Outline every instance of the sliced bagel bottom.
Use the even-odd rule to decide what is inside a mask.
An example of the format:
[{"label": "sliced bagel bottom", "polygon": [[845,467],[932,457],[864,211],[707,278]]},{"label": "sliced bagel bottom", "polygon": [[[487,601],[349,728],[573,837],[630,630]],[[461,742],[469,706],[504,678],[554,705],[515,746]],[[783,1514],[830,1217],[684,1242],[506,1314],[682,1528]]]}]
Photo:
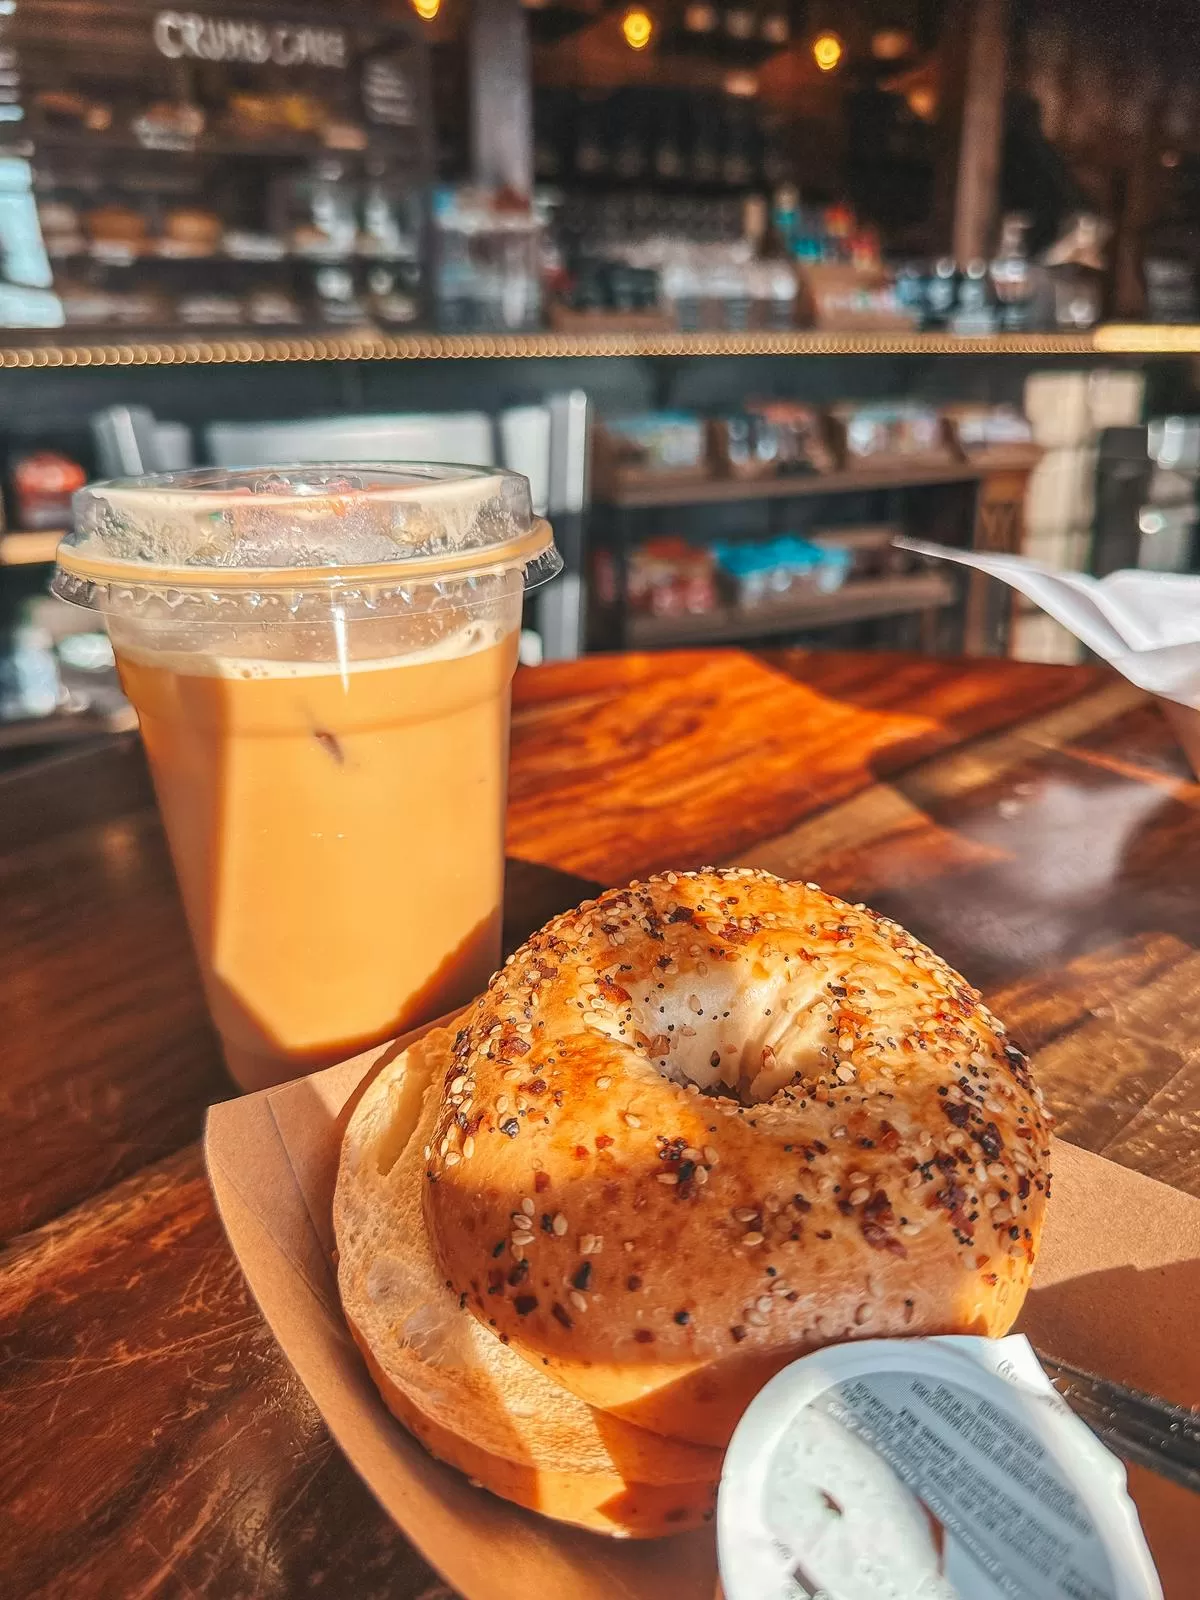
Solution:
[{"label": "sliced bagel bottom", "polygon": [[[711,1521],[722,1453],[649,1433],[583,1403],[502,1343],[448,1288],[438,1268],[421,1209],[427,1147],[440,1111],[442,1079],[451,1060],[452,1032],[437,1029],[387,1065],[363,1094],[345,1130],[334,1203],[339,1293],[350,1330],[389,1409],[434,1454],[500,1496],[547,1516],[611,1535],[652,1538]],[[511,1257],[502,1262],[506,1274],[515,1264]]]}]

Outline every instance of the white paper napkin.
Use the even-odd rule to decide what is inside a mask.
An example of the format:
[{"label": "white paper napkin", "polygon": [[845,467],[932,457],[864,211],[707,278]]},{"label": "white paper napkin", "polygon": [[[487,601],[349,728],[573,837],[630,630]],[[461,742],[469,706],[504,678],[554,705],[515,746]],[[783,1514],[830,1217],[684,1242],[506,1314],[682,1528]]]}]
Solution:
[{"label": "white paper napkin", "polygon": [[956,561],[1000,579],[1024,594],[1138,687],[1188,706],[1200,706],[1200,576],[1125,570],[1097,579],[1085,574],[1056,570],[1041,563],[1013,555],[977,553],[901,537],[895,544],[924,555]]}]

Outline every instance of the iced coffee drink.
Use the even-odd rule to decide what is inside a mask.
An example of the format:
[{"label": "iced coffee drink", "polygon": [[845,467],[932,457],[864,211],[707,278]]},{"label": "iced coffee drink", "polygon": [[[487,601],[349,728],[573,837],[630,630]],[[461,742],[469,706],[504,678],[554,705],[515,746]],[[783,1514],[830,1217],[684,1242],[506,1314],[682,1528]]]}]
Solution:
[{"label": "iced coffee drink", "polygon": [[188,474],[92,487],[78,496],[77,529],[60,552],[57,593],[104,610],[125,689],[137,713],[212,1013],[232,1073],[242,1087],[257,1087],[332,1062],[460,1004],[483,987],[499,960],[509,705],[524,587],[558,568],[548,528],[532,517],[523,478],[465,467],[402,466]]}]

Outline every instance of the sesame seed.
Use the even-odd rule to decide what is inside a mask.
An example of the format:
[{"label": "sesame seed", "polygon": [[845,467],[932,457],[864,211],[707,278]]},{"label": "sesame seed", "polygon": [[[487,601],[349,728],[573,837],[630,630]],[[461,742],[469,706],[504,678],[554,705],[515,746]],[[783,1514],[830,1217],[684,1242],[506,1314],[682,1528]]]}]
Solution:
[{"label": "sesame seed", "polygon": [[444,1157],[449,1149],[450,1140],[448,1135],[441,1140],[439,1147],[439,1155]]},{"label": "sesame seed", "polygon": [[592,1234],[586,1234],[580,1237],[579,1247],[581,1254],[585,1256],[600,1253],[602,1246],[602,1237]]},{"label": "sesame seed", "polygon": [[870,1183],[870,1178],[868,1174],[856,1171],[852,1171],[847,1176],[847,1181],[850,1185],[856,1186]]},{"label": "sesame seed", "polygon": [[763,1295],[756,1300],[755,1307],[759,1312],[767,1313],[773,1308],[773,1301],[771,1295]]},{"label": "sesame seed", "polygon": [[554,1234],[561,1237],[567,1233],[568,1229],[568,1222],[564,1214],[560,1212],[554,1216],[552,1223],[552,1229]]},{"label": "sesame seed", "polygon": [[499,1115],[503,1115],[509,1111],[511,1104],[510,1098],[506,1095],[501,1094],[497,1099],[496,1104],[496,1110]]},{"label": "sesame seed", "polygon": [[694,1175],[694,1181],[698,1184],[702,1186],[708,1182],[709,1176],[708,1169],[703,1166],[697,1166]]},{"label": "sesame seed", "polygon": [[533,1199],[527,1196],[521,1200],[521,1210],[527,1218],[533,1218],[536,1208]]},{"label": "sesame seed", "polygon": [[997,1205],[991,1212],[992,1220],[997,1223],[1010,1221],[1012,1217],[1012,1213],[1009,1207],[1002,1205]]},{"label": "sesame seed", "polygon": [[511,1249],[512,1253],[516,1259],[520,1260],[524,1259],[526,1245],[532,1242],[531,1236],[524,1236],[519,1238],[513,1238],[511,1242]]},{"label": "sesame seed", "polygon": [[903,1234],[909,1237],[915,1237],[919,1235],[921,1231],[920,1227],[912,1222],[901,1224],[899,1231]]},{"label": "sesame seed", "polygon": [[661,1184],[670,1186],[677,1184],[679,1180],[677,1174],[673,1172],[665,1172],[657,1174],[657,1181]]},{"label": "sesame seed", "polygon": [[765,1326],[767,1320],[765,1316],[756,1310],[752,1309],[746,1314],[746,1321],[754,1326],[761,1327]]},{"label": "sesame seed", "polygon": [[608,1089],[611,1084],[611,1077],[607,1076],[601,1076],[596,1079],[596,1085],[597,1089],[604,1090]]},{"label": "sesame seed", "polygon": [[641,1127],[641,1119],[632,1113],[626,1112],[624,1115],[624,1120],[628,1126],[635,1129]]},{"label": "sesame seed", "polygon": [[745,1234],[741,1242],[747,1247],[753,1248],[764,1242],[764,1234],[759,1231],[750,1231]]},{"label": "sesame seed", "polygon": [[473,1156],[475,1148],[475,1141],[473,1136],[468,1135],[463,1143],[462,1154],[465,1159],[469,1159]]},{"label": "sesame seed", "polygon": [[870,1196],[870,1189],[866,1186],[859,1186],[850,1191],[848,1198],[851,1205],[860,1205],[866,1202]]},{"label": "sesame seed", "polygon": [[575,1309],[581,1312],[585,1312],[589,1306],[585,1295],[577,1290],[571,1290],[568,1295],[569,1302]]},{"label": "sesame seed", "polygon": [[519,1081],[523,1074],[520,1068],[509,1068],[502,1073],[502,1081],[512,1083]]},{"label": "sesame seed", "polygon": [[449,1087],[450,1094],[459,1094],[465,1089],[467,1081],[466,1075],[461,1074],[453,1079]]},{"label": "sesame seed", "polygon": [[461,1157],[458,1152],[452,1151],[445,1156],[445,1165],[451,1168],[459,1164]]},{"label": "sesame seed", "polygon": [[430,1159],[432,1152],[432,1147],[429,1145],[425,1145],[423,1149],[423,1156],[426,1161]]},{"label": "sesame seed", "polygon": [[924,1181],[921,1172],[919,1170],[911,1172],[906,1180],[905,1187],[910,1190],[914,1190],[920,1187]]},{"label": "sesame seed", "polygon": [[715,1166],[718,1162],[718,1152],[714,1146],[706,1145],[703,1149],[703,1155],[705,1162],[710,1166]]},{"label": "sesame seed", "polygon": [[854,1067],[849,1063],[844,1061],[837,1066],[835,1074],[839,1082],[846,1083],[853,1081],[856,1075]]},{"label": "sesame seed", "polygon": [[751,1222],[757,1217],[758,1213],[755,1207],[738,1207],[733,1210],[732,1214],[735,1220],[742,1222]]},{"label": "sesame seed", "polygon": [[993,1191],[985,1194],[983,1198],[983,1202],[986,1209],[990,1211],[995,1210],[1001,1203],[999,1194]]},{"label": "sesame seed", "polygon": [[693,993],[687,997],[687,1004],[692,1011],[699,1016],[703,1016],[703,1007],[697,995]]}]

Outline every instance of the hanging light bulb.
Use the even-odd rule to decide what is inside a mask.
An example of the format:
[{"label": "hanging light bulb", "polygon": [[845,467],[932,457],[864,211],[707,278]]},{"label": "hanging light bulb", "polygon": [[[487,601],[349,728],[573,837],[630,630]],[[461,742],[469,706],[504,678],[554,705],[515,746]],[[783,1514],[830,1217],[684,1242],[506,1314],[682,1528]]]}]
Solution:
[{"label": "hanging light bulb", "polygon": [[844,53],[844,45],[839,36],[831,31],[821,32],[813,41],[812,48],[813,59],[821,72],[830,72],[836,69],[842,61]]},{"label": "hanging light bulb", "polygon": [[654,30],[654,24],[650,14],[641,8],[633,7],[624,14],[621,25],[624,38],[629,47],[636,51],[642,50],[650,43]]},{"label": "hanging light bulb", "polygon": [[422,21],[433,21],[439,13],[441,5],[441,0],[412,0],[413,9]]}]

